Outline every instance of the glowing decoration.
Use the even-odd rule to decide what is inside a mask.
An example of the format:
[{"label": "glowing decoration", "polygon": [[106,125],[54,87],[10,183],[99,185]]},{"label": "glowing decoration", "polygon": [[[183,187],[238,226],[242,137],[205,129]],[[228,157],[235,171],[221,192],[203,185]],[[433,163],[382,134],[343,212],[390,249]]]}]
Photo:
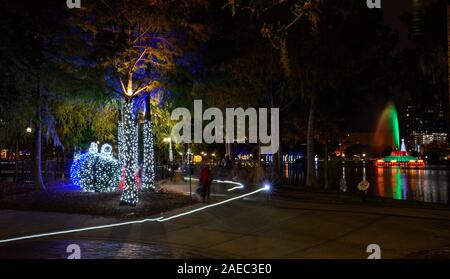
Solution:
[{"label": "glowing decoration", "polygon": [[91,143],[89,150],[89,153],[94,154],[98,153],[98,144],[96,143]]},{"label": "glowing decoration", "polygon": [[82,187],[85,192],[111,192],[116,190],[120,182],[120,165],[117,160],[112,157],[112,147],[106,143],[102,148],[101,153],[94,153],[94,148],[90,148],[89,155],[79,166],[78,176],[79,180],[78,182],[80,187]]},{"label": "glowing decoration", "polygon": [[401,150],[401,152],[407,152],[405,141],[406,140],[402,139]]},{"label": "glowing decoration", "polygon": [[83,187],[81,186],[80,177],[80,170],[82,165],[95,154],[98,153],[98,145],[95,143],[91,143],[89,150],[89,152],[82,154],[77,154],[74,158],[74,160],[70,170],[70,174],[71,180],[73,184],[79,187]]},{"label": "glowing decoration", "polygon": [[88,153],[83,154],[78,156],[79,157],[75,159],[72,165],[70,170],[70,174],[71,180],[73,184],[79,187],[83,187],[81,186],[80,177],[80,171],[81,165],[83,165],[87,160],[93,156],[93,154],[88,152]]},{"label": "glowing decoration", "polygon": [[193,163],[198,164],[202,163],[203,159],[203,157],[199,155],[195,156],[194,155],[193,162]]},{"label": "glowing decoration", "polygon": [[124,146],[123,148],[124,142],[124,136],[123,123],[120,119],[118,125],[118,147],[119,153],[118,160],[121,166],[125,165],[124,164],[123,153]]},{"label": "glowing decoration", "polygon": [[424,161],[410,155],[408,153],[406,150],[406,146],[404,142],[404,140],[402,140],[402,151],[395,151],[391,152],[391,155],[384,158],[376,161],[375,165],[379,167],[403,167],[420,168],[425,166],[425,165]]},{"label": "glowing decoration", "polygon": [[103,155],[107,156],[112,157],[112,146],[108,144],[104,144],[102,147],[101,152]]},{"label": "glowing decoration", "polygon": [[154,157],[154,147],[152,129],[152,125],[151,121],[146,119],[143,126],[143,157],[142,180],[142,189],[155,189],[155,180]]},{"label": "glowing decoration", "polygon": [[123,106],[123,138],[122,155],[124,166],[124,190],[121,199],[121,205],[136,206],[138,202],[138,189],[135,175],[138,170],[138,133],[137,129],[136,118],[133,112],[133,101],[126,101]]}]

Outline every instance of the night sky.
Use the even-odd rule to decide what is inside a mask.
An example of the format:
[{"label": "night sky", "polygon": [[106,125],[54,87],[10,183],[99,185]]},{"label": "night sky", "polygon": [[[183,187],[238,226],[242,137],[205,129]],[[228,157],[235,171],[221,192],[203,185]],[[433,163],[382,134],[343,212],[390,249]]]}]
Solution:
[{"label": "night sky", "polygon": [[384,0],[382,3],[382,7],[386,24],[388,24],[394,30],[399,33],[399,48],[402,48],[408,46],[408,28],[406,24],[400,20],[400,16],[405,13],[411,11],[411,6],[410,4],[411,0]]},{"label": "night sky", "polygon": [[[411,13],[411,0],[382,0],[382,8],[385,24],[389,26],[392,30],[392,32],[398,33],[398,42],[395,52],[401,51],[404,48],[411,47],[411,43],[408,36],[408,25],[399,18],[406,13]],[[368,108],[367,107],[358,109],[358,117],[353,124],[353,128],[358,131],[365,132],[373,132],[378,122],[379,116],[384,109],[383,105],[379,104]],[[387,103],[390,100],[386,100]]]}]

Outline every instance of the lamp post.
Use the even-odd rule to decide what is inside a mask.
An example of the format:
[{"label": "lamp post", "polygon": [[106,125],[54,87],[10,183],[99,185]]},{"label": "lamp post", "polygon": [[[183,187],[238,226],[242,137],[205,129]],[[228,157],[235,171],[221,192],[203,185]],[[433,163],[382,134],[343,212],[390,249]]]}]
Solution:
[{"label": "lamp post", "polygon": [[171,162],[172,163],[174,158],[173,154],[172,139],[169,137],[164,139],[164,143],[168,143],[169,145],[169,162]]},{"label": "lamp post", "polygon": [[190,148],[188,148],[188,153],[187,151],[188,159],[188,163],[189,177],[189,181],[190,197],[191,202],[192,200],[192,172],[191,159],[191,155],[192,153]]}]

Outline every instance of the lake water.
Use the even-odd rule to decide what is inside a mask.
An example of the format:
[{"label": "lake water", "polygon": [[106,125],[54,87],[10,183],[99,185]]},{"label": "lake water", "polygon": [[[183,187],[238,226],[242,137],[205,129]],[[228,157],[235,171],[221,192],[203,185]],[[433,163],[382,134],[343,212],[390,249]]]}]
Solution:
[{"label": "lake water", "polygon": [[[429,203],[434,203],[449,204],[450,166],[437,166],[429,165],[424,168],[417,169],[396,167],[388,168],[375,167],[373,163],[353,162],[330,162],[329,173],[329,180],[330,188],[336,190],[340,190],[340,181],[344,176],[347,186],[347,192],[357,192],[357,184],[362,181],[364,176],[370,184],[369,195],[400,200],[411,200]],[[285,166],[284,176],[288,184],[302,184],[302,178],[295,169],[295,165],[291,164]],[[316,166],[316,172],[320,185],[323,185],[323,178],[322,167],[320,164]]]}]

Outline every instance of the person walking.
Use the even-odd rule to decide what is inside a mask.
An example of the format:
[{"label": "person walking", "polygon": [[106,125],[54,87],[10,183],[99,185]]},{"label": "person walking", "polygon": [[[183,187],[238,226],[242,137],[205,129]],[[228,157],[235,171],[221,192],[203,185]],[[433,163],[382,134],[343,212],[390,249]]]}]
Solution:
[{"label": "person walking", "polygon": [[210,170],[208,166],[206,164],[202,169],[200,173],[200,180],[199,182],[201,186],[201,194],[203,202],[209,201],[210,197],[210,189],[212,181],[212,175]]}]

